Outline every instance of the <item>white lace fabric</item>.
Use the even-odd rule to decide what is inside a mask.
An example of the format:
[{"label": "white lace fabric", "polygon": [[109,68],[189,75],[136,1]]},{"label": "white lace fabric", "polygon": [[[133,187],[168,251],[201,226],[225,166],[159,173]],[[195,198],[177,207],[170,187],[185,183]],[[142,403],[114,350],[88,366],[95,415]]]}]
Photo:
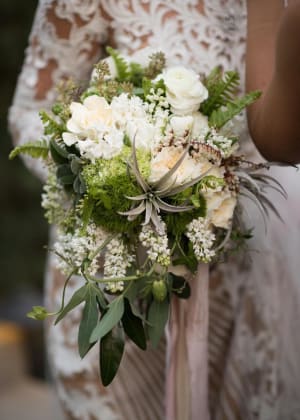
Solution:
[{"label": "white lace fabric", "polygon": [[[10,115],[10,126],[16,144],[42,137],[42,127],[37,112],[44,108],[49,109],[56,96],[56,86],[59,81],[70,76],[77,80],[86,80],[94,63],[104,55],[104,46],[110,44],[127,54],[136,54],[146,47],[150,50],[162,50],[166,55],[168,63],[187,65],[202,74],[207,74],[215,65],[220,65],[226,70],[239,70],[244,85],[244,60],[247,16],[245,0],[44,0],[39,3],[23,68],[20,75]],[[242,272],[235,261],[215,269],[211,276],[209,357],[210,355],[210,403],[212,419],[232,419],[293,420],[299,418],[300,406],[296,371],[300,374],[297,360],[300,344],[290,326],[299,327],[299,258],[292,257],[300,246],[300,219],[296,213],[292,216],[284,203],[282,207],[288,222],[284,230],[277,221],[271,220],[267,238],[262,232],[261,221],[250,208],[251,224],[257,224],[257,238],[253,243],[253,248],[262,250],[258,253],[254,252],[252,268]],[[144,354],[129,345],[120,375],[106,391],[99,385],[97,369],[97,352],[95,348],[82,362],[76,352],[76,340],[79,312],[74,310],[73,315],[56,326],[48,328],[49,353],[59,394],[69,418],[85,420],[94,419],[104,420],[125,419],[164,419],[164,342],[157,351]],[[51,258],[48,268],[46,298],[50,309],[57,309],[63,281],[54,268]],[[243,117],[241,124],[247,155],[257,155],[247,134],[247,120]],[[40,176],[44,176],[43,168],[35,161],[27,159],[27,165]],[[299,202],[292,186],[288,186],[295,209]],[[285,177],[288,185],[295,174],[285,170]],[[289,306],[291,292],[294,304]],[[284,302],[286,310],[281,309]],[[288,257],[291,265],[286,263]]]}]

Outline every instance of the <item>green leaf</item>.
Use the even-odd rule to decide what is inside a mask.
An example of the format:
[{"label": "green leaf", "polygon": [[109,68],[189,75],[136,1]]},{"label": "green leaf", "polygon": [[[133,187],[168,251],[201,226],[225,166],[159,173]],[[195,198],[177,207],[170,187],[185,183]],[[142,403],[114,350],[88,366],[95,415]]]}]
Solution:
[{"label": "green leaf", "polygon": [[111,302],[108,306],[108,310],[107,311],[98,323],[91,334],[90,341],[92,343],[100,339],[105,336],[108,332],[112,330],[115,325],[119,322],[123,315],[124,311],[124,297],[118,297]]},{"label": "green leaf", "polygon": [[68,160],[68,153],[66,149],[62,146],[60,146],[57,142],[52,139],[51,139],[49,143],[49,146],[52,158],[55,163],[60,164],[66,163]]},{"label": "green leaf", "polygon": [[117,372],[124,352],[125,340],[124,333],[123,329],[116,325],[112,330],[101,339],[100,344],[100,373],[102,382],[104,386],[108,386],[114,378]]},{"label": "green leaf", "polygon": [[164,302],[160,302],[153,300],[149,309],[148,318],[149,325],[147,330],[148,332],[149,338],[153,347],[156,348],[164,332],[164,329],[169,317],[169,303],[167,298]]},{"label": "green leaf", "polygon": [[113,59],[114,60],[117,71],[117,77],[119,81],[124,81],[128,79],[129,75],[129,70],[128,65],[124,58],[123,58],[119,52],[110,47],[106,47],[107,52]]},{"label": "green leaf", "polygon": [[42,121],[44,128],[44,134],[47,135],[52,135],[55,137],[60,137],[63,132],[67,130],[66,129],[64,125],[59,123],[53,118],[45,111],[41,111],[40,110],[39,115]]},{"label": "green leaf", "polygon": [[131,308],[129,301],[125,297],[125,310],[122,318],[122,322],[124,330],[127,335],[137,346],[143,350],[146,350],[147,345],[146,342],[146,338],[144,329],[142,321],[139,317],[135,316]]},{"label": "green leaf", "polygon": [[58,179],[59,182],[64,185],[72,185],[74,181],[75,177],[71,169],[69,164],[62,164],[57,167],[56,175]]},{"label": "green leaf", "polygon": [[240,79],[239,74],[234,71],[228,71],[223,74],[223,70],[219,67],[213,69],[204,82],[204,83],[208,90],[208,99],[201,104],[201,112],[209,117],[213,111],[218,109],[234,99],[239,85]]},{"label": "green leaf", "polygon": [[238,98],[227,104],[225,108],[220,108],[213,111],[209,118],[209,125],[217,128],[218,129],[225,125],[229,121],[235,116],[239,114],[243,109],[250,105],[258,99],[261,95],[261,91],[253,91],[240,98]]},{"label": "green leaf", "polygon": [[79,289],[75,291],[67,305],[60,311],[59,315],[56,320],[55,323],[56,324],[69,312],[72,310],[85,300],[87,295],[87,285],[84,285]]},{"label": "green leaf", "polygon": [[78,346],[80,357],[83,358],[90,349],[92,345],[89,340],[91,334],[97,323],[98,319],[98,315],[97,296],[93,287],[89,285],[87,287],[87,291],[85,301],[85,305],[83,310],[82,317],[79,328],[78,337]]},{"label": "green leaf", "polygon": [[178,276],[172,273],[168,273],[168,276],[172,283],[172,291],[178,298],[187,299],[190,297],[191,291],[190,286],[186,279],[182,276]]},{"label": "green leaf", "polygon": [[46,140],[38,140],[34,142],[29,142],[25,144],[18,146],[12,150],[10,154],[9,155],[9,159],[13,159],[17,156],[21,154],[29,155],[33,158],[38,158],[47,159],[49,150]]}]

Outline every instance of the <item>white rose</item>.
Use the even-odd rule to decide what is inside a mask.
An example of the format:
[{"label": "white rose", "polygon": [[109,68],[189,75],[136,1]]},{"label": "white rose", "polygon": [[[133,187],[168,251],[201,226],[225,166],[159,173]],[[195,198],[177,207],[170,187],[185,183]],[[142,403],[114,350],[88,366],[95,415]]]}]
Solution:
[{"label": "white rose", "polygon": [[193,71],[180,66],[172,67],[162,73],[162,77],[166,86],[166,100],[170,103],[172,112],[177,115],[184,115],[192,113],[198,110],[200,105],[208,96],[208,92],[205,86],[201,82],[198,75]]},{"label": "white rose", "polygon": [[192,114],[193,119],[192,132],[192,137],[196,137],[207,132],[208,128],[209,130],[208,120],[207,116],[206,116],[199,112],[196,112]]},{"label": "white rose", "polygon": [[175,135],[175,136],[182,137],[188,133],[190,131],[193,124],[193,117],[189,116],[174,116],[170,118],[170,125]]},{"label": "white rose", "polygon": [[73,102],[70,106],[72,116],[67,123],[68,132],[63,133],[62,137],[66,145],[70,146],[73,144],[77,144],[81,154],[94,162],[95,158],[103,157],[108,159],[114,156],[120,152],[123,145],[123,132],[115,127],[112,110],[110,106],[103,97],[93,95],[86,98],[83,103]]},{"label": "white rose", "polygon": [[233,216],[233,214],[237,201],[236,197],[228,191],[224,191],[220,192],[214,192],[207,194],[203,194],[206,200],[207,208],[207,215],[212,224],[216,226],[221,228],[228,229]]},{"label": "white rose", "polygon": [[151,150],[153,142],[155,131],[155,127],[146,120],[144,119],[137,119],[133,120],[128,120],[126,128],[126,132],[131,142],[135,141],[136,148],[140,149]]},{"label": "white rose", "polygon": [[96,95],[93,95],[86,98],[83,103],[72,102],[70,106],[72,117],[68,120],[67,125],[68,130],[72,133],[88,137],[97,137],[97,131],[103,131],[104,127],[112,126],[113,121],[112,118],[112,112],[111,108],[105,99]]},{"label": "white rose", "polygon": [[[155,183],[163,176],[174,166],[181,156],[183,152],[182,148],[172,147],[164,147],[152,160],[150,166],[150,175],[148,181],[151,183]],[[211,163],[207,161],[196,162],[191,156],[187,154],[179,167],[168,182],[167,186],[174,183],[174,186],[180,185],[195,178],[204,173],[212,167]]]}]

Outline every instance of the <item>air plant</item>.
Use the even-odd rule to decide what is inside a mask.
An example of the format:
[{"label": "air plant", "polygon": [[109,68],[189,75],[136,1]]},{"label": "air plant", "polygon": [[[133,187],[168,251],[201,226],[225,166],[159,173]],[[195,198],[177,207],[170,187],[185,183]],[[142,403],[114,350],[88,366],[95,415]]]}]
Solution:
[{"label": "air plant", "polygon": [[126,196],[128,199],[139,204],[126,212],[118,212],[122,215],[128,216],[128,220],[133,220],[145,212],[145,219],[143,225],[152,224],[158,233],[163,233],[164,229],[160,216],[160,212],[171,213],[178,213],[194,210],[194,205],[176,206],[168,203],[163,199],[179,193],[196,184],[204,178],[209,173],[210,169],[204,173],[178,186],[174,186],[176,179],[169,185],[170,180],[182,163],[189,151],[189,146],[187,146],[181,156],[170,170],[156,182],[150,185],[143,177],[138,165],[136,154],[135,142],[133,142],[131,160],[128,161],[128,168],[134,176],[143,193],[134,197]]}]

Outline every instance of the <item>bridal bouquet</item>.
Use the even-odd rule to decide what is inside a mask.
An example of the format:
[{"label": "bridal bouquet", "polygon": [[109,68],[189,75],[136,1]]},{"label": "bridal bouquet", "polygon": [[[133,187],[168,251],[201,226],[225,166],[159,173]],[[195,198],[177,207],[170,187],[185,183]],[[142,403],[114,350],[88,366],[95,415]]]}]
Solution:
[{"label": "bridal bouquet", "polygon": [[[96,65],[89,86],[84,89],[70,82],[61,87],[59,101],[53,106],[51,115],[45,112],[40,113],[44,128],[44,139],[17,147],[11,154],[11,158],[23,152],[35,158],[43,158],[48,167],[48,179],[44,187],[42,202],[48,220],[57,226],[58,236],[52,250],[57,255],[57,265],[66,276],[60,309],[54,314],[41,307],[34,307],[29,316],[40,320],[55,314],[57,323],[77,306],[84,304],[78,336],[79,353],[82,358],[96,342],[100,342],[100,370],[103,384],[108,385],[115,375],[121,360],[126,336],[142,349],[146,350],[147,342],[157,345],[167,322],[173,295],[187,300],[191,288],[182,273],[196,271],[199,262],[206,263],[220,259],[239,247],[252,234],[242,228],[240,196],[246,196],[255,202],[265,216],[269,209],[277,211],[264,193],[268,186],[285,194],[275,180],[258,170],[269,166],[265,164],[253,164],[237,154],[239,139],[235,132],[234,117],[259,97],[260,92],[251,92],[242,97],[236,97],[239,81],[239,74],[215,69],[201,82],[196,72],[182,66],[166,67],[164,54],[160,53],[151,54],[146,65],[131,61],[109,47],[109,57]],[[65,291],[73,275],[81,275],[82,285],[66,304]]]}]

